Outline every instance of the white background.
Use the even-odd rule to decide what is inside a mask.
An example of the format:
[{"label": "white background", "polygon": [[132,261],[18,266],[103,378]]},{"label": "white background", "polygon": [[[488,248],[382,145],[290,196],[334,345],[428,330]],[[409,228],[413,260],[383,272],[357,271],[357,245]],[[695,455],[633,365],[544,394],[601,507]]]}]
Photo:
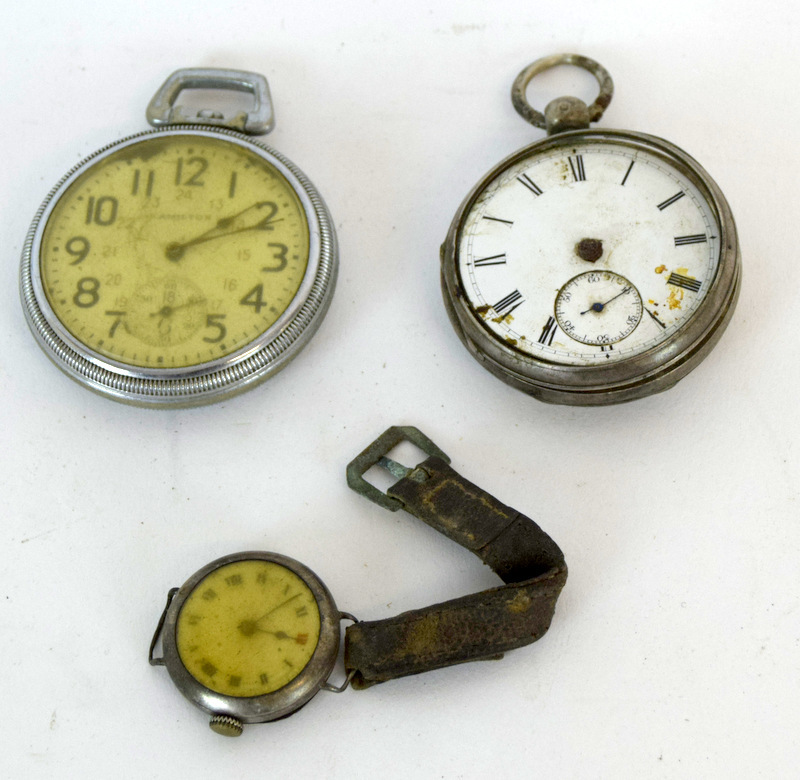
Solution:
[{"label": "white background", "polygon": [[[2,772],[7,777],[355,777],[780,778],[797,776],[800,650],[798,487],[800,283],[798,119],[800,13],[795,2],[475,2],[227,2],[223,0],[51,3],[28,0],[6,9],[0,48],[2,96],[0,371],[2,508],[0,617]],[[28,331],[18,299],[18,261],[29,222],[52,185],[77,161],[106,143],[145,128],[144,107],[169,72],[184,66],[222,66],[264,72],[276,103],[277,128],[266,141],[300,165],[325,196],[340,235],[341,271],[332,307],[318,334],[294,363],[261,387],[230,401],[195,410],[153,411],[119,405],[80,388],[51,364]],[[665,136],[698,158],[725,191],[738,221],[744,264],[743,293],[730,327],[710,357],[678,386],[661,395],[617,407],[588,409],[547,406],[511,389],[480,368],[459,344],[440,302],[438,252],[453,213],[472,184],[505,155],[544,135],[518,118],[507,95],[515,74],[533,58],[573,50],[598,59],[615,78],[616,96],[601,124]],[[147,648],[168,590],[220,555],[247,549],[274,550],[302,560],[322,577],[343,609],[370,620],[495,585],[498,581],[477,559],[402,512],[391,515],[346,488],[345,464],[391,424],[416,424],[441,446],[462,474],[541,523],[564,550],[571,573],[547,637],[494,663],[468,664],[341,695],[321,694],[292,719],[247,729],[238,741],[210,733],[205,716],[177,694],[165,670],[147,665]],[[565,91],[593,98],[592,78],[567,69],[530,90],[539,105]]]}]

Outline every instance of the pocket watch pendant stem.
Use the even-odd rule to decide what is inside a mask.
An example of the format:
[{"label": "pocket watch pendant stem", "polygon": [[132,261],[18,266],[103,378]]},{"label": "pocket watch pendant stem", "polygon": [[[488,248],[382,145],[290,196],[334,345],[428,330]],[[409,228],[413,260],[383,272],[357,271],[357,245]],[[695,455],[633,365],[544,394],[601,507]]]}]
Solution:
[{"label": "pocket watch pendant stem", "polygon": [[[588,129],[591,122],[599,120],[612,99],[614,86],[610,74],[597,62],[581,55],[573,54],[558,54],[536,60],[520,72],[512,84],[511,95],[512,103],[519,114],[529,123],[546,130],[549,135],[574,130]],[[593,103],[588,106],[579,98],[568,96],[558,98],[550,102],[543,113],[532,107],[525,96],[529,82],[537,75],[547,70],[562,65],[569,65],[581,68],[592,73],[598,82],[599,93]]]},{"label": "pocket watch pendant stem", "polygon": [[572,130],[588,129],[590,124],[589,111],[585,103],[578,98],[566,96],[553,100],[546,106],[545,111],[546,128],[548,136]]}]

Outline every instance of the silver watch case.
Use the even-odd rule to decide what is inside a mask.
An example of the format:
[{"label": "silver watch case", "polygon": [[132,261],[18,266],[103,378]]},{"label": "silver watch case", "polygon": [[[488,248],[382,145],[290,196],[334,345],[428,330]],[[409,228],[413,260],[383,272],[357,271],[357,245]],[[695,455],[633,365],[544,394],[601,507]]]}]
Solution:
[{"label": "silver watch case", "polygon": [[[720,338],[733,313],[740,288],[741,258],[734,218],[721,190],[699,163],[678,147],[660,138],[631,131],[601,130],[578,130],[557,134],[523,148],[502,161],[480,180],[458,209],[441,250],[441,279],[445,306],[456,332],[471,353],[485,368],[510,385],[545,402],[584,406],[606,405],[637,399],[669,388],[700,363]],[[458,249],[465,218],[477,198],[499,174],[527,157],[561,147],[568,147],[582,140],[622,145],[635,150],[644,150],[663,159],[682,173],[698,188],[710,205],[720,229],[720,255],[717,273],[704,300],[685,324],[663,342],[648,351],[608,365],[588,366],[560,365],[525,354],[498,338],[485,327],[469,305],[458,269]]]},{"label": "silver watch case", "polygon": [[[205,125],[170,125],[165,128],[140,132],[102,148],[76,165],[51,191],[37,212],[24,244],[20,274],[20,291],[26,318],[38,343],[55,364],[72,378],[90,389],[119,401],[147,407],[188,407],[214,402],[248,389],[279,371],[299,353],[317,329],[329,306],[335,284],[338,262],[338,246],[331,218],[323,199],[302,171],[277,151],[237,131]],[[65,328],[50,306],[42,284],[39,255],[43,233],[49,217],[62,194],[86,169],[122,147],[133,145],[155,135],[222,136],[231,143],[243,146],[270,162],[281,172],[297,194],[308,221],[310,240],[308,266],[300,287],[290,305],[271,327],[236,353],[191,368],[151,369],[130,366],[99,354],[74,338]]]},{"label": "silver watch case", "polygon": [[[192,575],[177,592],[168,607],[161,631],[164,664],[179,691],[200,709],[213,716],[227,716],[246,724],[267,722],[288,716],[306,704],[323,686],[331,673],[339,652],[341,614],[326,586],[309,568],[289,557],[273,553],[252,551],[228,555],[210,563]],[[289,569],[299,576],[311,590],[319,609],[320,617],[320,632],[318,644],[310,660],[300,674],[282,688],[264,695],[249,697],[235,697],[221,694],[207,688],[191,675],[183,664],[178,653],[176,636],[177,620],[183,605],[196,586],[209,574],[222,566],[239,561],[256,559],[272,562]]]}]

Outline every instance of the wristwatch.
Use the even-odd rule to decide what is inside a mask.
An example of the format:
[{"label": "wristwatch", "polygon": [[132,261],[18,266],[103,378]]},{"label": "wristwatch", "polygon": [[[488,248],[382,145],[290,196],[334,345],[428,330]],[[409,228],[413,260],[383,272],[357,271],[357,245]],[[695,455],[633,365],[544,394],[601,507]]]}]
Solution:
[{"label": "wristwatch", "polygon": [[[211,729],[226,736],[239,736],[245,724],[276,720],[296,712],[320,690],[342,692],[349,684],[359,690],[393,679],[469,661],[501,658],[504,652],[534,642],[547,632],[568,571],[561,550],[537,524],[465,479],[449,466],[449,458],[416,427],[391,427],[347,466],[347,481],[352,489],[392,512],[402,508],[473,553],[496,572],[503,582],[502,586],[376,621],[358,621],[353,615],[339,610],[326,586],[311,569],[290,558],[270,552],[245,552],[223,557],[198,570],[182,587],[172,589],[150,646],[149,663],[164,666],[183,695],[211,716]],[[406,439],[429,454],[417,467],[407,468],[387,457],[389,451]],[[398,478],[385,494],[364,480],[364,472],[378,465]],[[328,682],[339,655],[341,621],[350,621],[344,636],[345,681],[339,685]],[[154,657],[159,637],[162,641],[162,656]]]}]

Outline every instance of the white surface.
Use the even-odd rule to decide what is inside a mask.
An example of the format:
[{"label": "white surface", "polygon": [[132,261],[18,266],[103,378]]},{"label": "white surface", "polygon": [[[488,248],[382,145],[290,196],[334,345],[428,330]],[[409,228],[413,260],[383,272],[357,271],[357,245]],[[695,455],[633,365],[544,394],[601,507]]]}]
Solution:
[{"label": "white surface", "polygon": [[[18,3],[7,13],[0,47],[5,115],[0,193],[5,257],[0,295],[3,516],[0,605],[3,703],[1,768],[7,777],[570,777],[792,777],[797,772],[800,651],[798,489],[800,270],[797,254],[800,12],[795,3],[487,2],[162,2]],[[322,329],[297,361],[263,387],[226,403],[190,411],[158,412],[122,406],[89,393],[60,373],[39,350],[24,323],[17,292],[18,259],[30,219],[53,183],[77,161],[105,143],[144,128],[144,106],[168,72],[187,65],[245,68],[267,74],[277,107],[277,128],[267,141],[302,166],[327,199],[339,231],[342,260],[337,294]],[[744,255],[744,286],[733,323],[712,355],[677,387],[659,396],[610,409],[548,407],[512,390],[481,369],[458,343],[439,299],[438,248],[463,194],[500,158],[543,134],[524,125],[507,96],[516,72],[536,57],[568,49],[597,58],[614,76],[617,94],[602,123],[665,136],[699,158],[727,194],[738,222]],[[546,638],[495,663],[465,665],[338,696],[322,694],[290,720],[248,729],[238,741],[218,738],[145,655],[168,589],[217,556],[243,549],[269,549],[301,559],[324,579],[342,608],[369,620],[497,584],[478,560],[403,513],[389,514],[349,491],[344,465],[388,425],[415,423],[441,445],[461,473],[542,523],[564,549],[571,575]],[[591,97],[591,77],[550,77],[551,96],[571,89]]]}]

